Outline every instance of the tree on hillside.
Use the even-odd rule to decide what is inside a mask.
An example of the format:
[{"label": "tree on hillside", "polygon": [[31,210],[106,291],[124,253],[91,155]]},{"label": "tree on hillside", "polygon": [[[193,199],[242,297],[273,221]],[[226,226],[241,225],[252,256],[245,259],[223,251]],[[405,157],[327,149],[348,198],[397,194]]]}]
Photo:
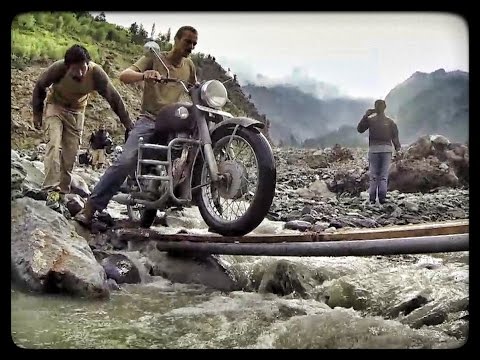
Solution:
[{"label": "tree on hillside", "polygon": [[77,18],[78,19],[83,18],[81,17],[88,18],[93,18],[91,14],[87,11],[79,11],[77,12],[73,12],[73,13]]},{"label": "tree on hillside", "polygon": [[170,42],[171,38],[171,28],[169,28],[166,34],[166,42]]},{"label": "tree on hillside", "polygon": [[94,18],[95,21],[102,22],[106,22],[106,17],[105,12],[102,12]]},{"label": "tree on hillside", "polygon": [[139,27],[136,23],[134,23],[130,25],[129,31],[131,35],[131,41],[134,43],[139,44],[143,44],[146,40],[148,38],[148,34],[141,23]]},{"label": "tree on hillside", "polygon": [[129,28],[129,32],[133,35],[132,36],[137,34],[138,32],[138,26],[136,22],[135,22],[131,24]]}]

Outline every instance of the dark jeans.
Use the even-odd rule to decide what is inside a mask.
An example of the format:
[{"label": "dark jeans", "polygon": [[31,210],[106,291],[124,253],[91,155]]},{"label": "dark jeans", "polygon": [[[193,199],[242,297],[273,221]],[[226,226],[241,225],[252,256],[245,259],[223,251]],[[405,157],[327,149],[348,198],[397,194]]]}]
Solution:
[{"label": "dark jeans", "polygon": [[371,202],[375,202],[377,197],[377,190],[379,202],[384,202],[386,197],[387,191],[389,169],[391,161],[392,154],[391,152],[369,153],[368,157],[369,161],[370,182],[369,193],[369,197]]}]

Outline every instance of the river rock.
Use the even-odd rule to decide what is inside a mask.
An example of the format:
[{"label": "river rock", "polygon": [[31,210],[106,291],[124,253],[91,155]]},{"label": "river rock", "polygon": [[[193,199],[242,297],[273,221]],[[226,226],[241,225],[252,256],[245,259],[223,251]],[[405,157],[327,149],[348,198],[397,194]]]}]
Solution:
[{"label": "river rock", "polygon": [[12,279],[29,289],[35,291],[68,293],[74,295],[95,298],[109,297],[109,291],[104,270],[97,262],[86,241],[76,233],[75,228],[61,215],[39,202],[29,198],[24,198],[12,201],[12,220],[11,255]]},{"label": "river rock", "polygon": [[291,262],[286,260],[280,260],[269,265],[262,275],[261,282],[256,279],[255,283],[259,284],[258,292],[263,292],[276,294],[280,296],[291,295],[289,294],[298,295],[303,298],[307,298],[309,293],[313,287],[307,280],[312,278],[309,270],[305,267],[298,263]]},{"label": "river rock", "polygon": [[116,284],[129,283],[137,283],[141,282],[139,270],[128,257],[122,254],[112,254],[102,259],[101,264],[104,269],[106,274],[108,278],[115,280]]},{"label": "river rock", "polygon": [[142,255],[146,257],[151,265],[151,275],[157,276],[161,276],[173,282],[200,284],[215,289],[223,291],[231,291],[243,289],[244,284],[237,279],[234,274],[230,272],[227,265],[223,263],[220,257],[213,255],[203,255],[191,254],[184,252],[163,252],[158,250],[155,245],[156,241],[150,241],[152,242],[139,244],[136,248]]}]

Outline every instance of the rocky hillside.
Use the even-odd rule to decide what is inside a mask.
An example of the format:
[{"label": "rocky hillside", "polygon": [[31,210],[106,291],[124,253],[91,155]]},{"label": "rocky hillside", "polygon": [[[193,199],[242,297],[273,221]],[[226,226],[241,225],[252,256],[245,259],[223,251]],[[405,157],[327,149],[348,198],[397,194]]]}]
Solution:
[{"label": "rocky hillside", "polygon": [[[321,146],[321,140],[315,141],[316,139],[324,136],[333,131],[337,131],[340,126],[355,126],[367,108],[372,106],[373,100],[367,99],[340,98],[320,99],[314,95],[303,92],[298,87],[282,85],[277,85],[269,87],[249,84],[243,87],[258,108],[271,119],[270,135],[274,141],[289,145],[295,145],[295,142],[300,145],[307,139],[310,143],[316,143]],[[340,139],[342,145],[357,145],[345,142],[345,139]]]},{"label": "rocky hillside", "polygon": [[468,141],[469,127],[469,74],[462,71],[446,72],[443,68],[431,73],[416,72],[408,79],[391,90],[386,97],[387,107],[386,112],[397,121],[402,142],[410,142],[419,136],[435,133],[443,135],[454,141],[463,142]]},{"label": "rocky hillside", "polygon": [[[62,57],[66,49],[74,43],[85,44],[94,61],[102,65],[109,75],[123,98],[132,117],[136,119],[140,110],[142,89],[141,84],[131,85],[121,84],[118,78],[120,72],[142,55],[142,43],[147,39],[139,39],[139,34],[102,21],[83,14],[61,13],[56,17],[49,13],[37,13],[33,15],[28,14],[16,18],[12,25],[11,82],[11,148],[31,148],[44,141],[42,132],[34,129],[32,121],[31,97],[35,83],[42,72],[54,61]],[[117,142],[122,142],[124,130],[108,103],[99,95],[95,93],[91,97],[86,111],[85,124],[82,145],[86,146],[90,134],[101,123],[105,123]],[[226,82],[230,102],[224,108],[236,115],[245,115],[263,122],[267,121],[266,117],[258,112],[255,106],[244,94],[236,80]],[[193,53],[192,58],[197,67],[199,80],[210,79],[226,80],[226,70],[211,57],[200,53]],[[171,47],[172,42],[163,35],[159,33],[158,40],[162,49]],[[85,29],[85,35],[79,34],[80,29]],[[58,16],[64,20],[57,23]],[[103,37],[104,31],[108,35]]]}]

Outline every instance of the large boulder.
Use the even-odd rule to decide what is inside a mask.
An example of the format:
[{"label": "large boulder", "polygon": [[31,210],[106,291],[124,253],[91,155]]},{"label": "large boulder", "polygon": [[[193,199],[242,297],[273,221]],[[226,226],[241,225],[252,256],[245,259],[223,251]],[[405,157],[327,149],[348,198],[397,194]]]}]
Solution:
[{"label": "large boulder", "polygon": [[389,175],[388,190],[398,190],[405,193],[426,192],[439,187],[458,187],[460,183],[452,168],[441,162],[436,157],[430,157],[424,160],[410,159],[404,159],[393,162],[390,168]]},{"label": "large boulder", "polygon": [[41,202],[28,198],[13,200],[11,206],[11,258],[12,280],[24,286],[30,290],[44,292],[56,292],[92,298],[104,298],[109,296],[109,291],[106,281],[106,275],[104,270],[97,262],[86,241],[76,233],[75,229],[63,216],[47,207]]},{"label": "large boulder", "polygon": [[154,276],[161,276],[173,282],[195,284],[199,284],[222,291],[232,291],[242,289],[244,284],[236,278],[235,274],[230,272],[229,267],[218,256],[212,255],[202,255],[179,251],[164,252],[157,249],[155,241],[137,241],[135,242],[129,241],[129,250],[139,251],[141,255],[146,257],[151,268],[150,274]]},{"label": "large boulder", "polygon": [[[422,136],[409,146],[401,160],[425,160],[431,164],[432,159],[445,164],[440,166],[445,170],[450,169],[447,182],[452,180],[452,173],[457,177],[460,185],[468,186],[469,180],[469,155],[468,146],[458,143],[451,143],[445,136],[439,135],[432,135],[428,136]],[[428,178],[428,181],[435,183],[442,180]],[[435,172],[431,172],[433,176],[437,176]],[[428,174],[421,174],[426,176]],[[456,187],[456,182],[454,181]]]},{"label": "large boulder", "polygon": [[323,168],[327,168],[329,165],[329,158],[327,154],[322,150],[319,150],[309,154],[305,157],[305,161],[308,166],[313,169]]}]

